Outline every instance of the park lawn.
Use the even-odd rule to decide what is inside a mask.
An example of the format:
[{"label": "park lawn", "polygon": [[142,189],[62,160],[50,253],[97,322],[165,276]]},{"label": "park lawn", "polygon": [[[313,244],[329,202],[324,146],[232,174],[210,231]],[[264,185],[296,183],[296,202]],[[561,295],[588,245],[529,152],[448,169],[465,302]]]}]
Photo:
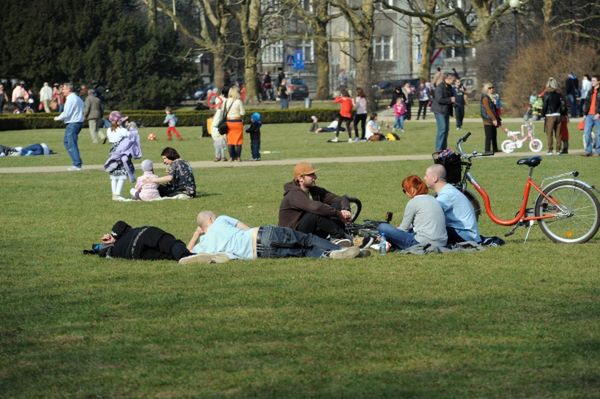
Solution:
[{"label": "park lawn", "polygon": [[[201,196],[195,200],[140,203],[110,201],[109,180],[104,172],[1,175],[2,203],[0,314],[0,393],[2,397],[416,397],[420,398],[503,397],[585,398],[598,396],[600,382],[598,236],[587,244],[572,246],[552,244],[535,225],[526,244],[522,229],[507,239],[507,245],[475,253],[417,256],[393,254],[346,261],[300,259],[237,261],[221,265],[179,265],[165,261],[151,262],[108,260],[80,254],[119,218],[135,225],[151,224],[164,228],[186,242],[194,229],[194,216],[203,208],[234,216],[252,225],[275,223],[283,183],[290,179],[291,165],[195,170]],[[422,175],[430,161],[320,164],[319,183],[335,192],[355,195],[364,202],[363,218],[382,218],[388,210],[395,212],[394,223],[399,223],[406,202],[398,183],[408,174]],[[526,168],[516,166],[514,157],[476,159],[475,175],[492,196],[494,209],[503,217],[511,217],[516,209]],[[576,168],[587,182],[600,185],[596,158],[545,157],[534,176],[550,176]],[[318,153],[303,126],[291,125],[288,132],[265,133],[266,137],[306,158]],[[337,156],[350,155],[360,146],[368,153],[381,143],[327,144]],[[492,224],[484,215],[480,226],[484,235],[502,235],[507,229]],[[413,147],[427,155],[431,137],[415,133]],[[52,157],[40,157],[5,161],[53,162]],[[34,132],[4,132],[0,137],[22,134],[37,138]],[[378,148],[404,150],[403,141]],[[202,154],[191,152],[190,160],[202,160]],[[40,132],[49,138],[59,131]],[[205,140],[183,141],[192,146]],[[469,144],[480,144],[476,136]]]},{"label": "park lawn", "polygon": [[[262,160],[271,160],[326,157],[431,154],[434,145],[436,128],[433,120],[407,122],[406,131],[397,142],[385,142],[347,143],[347,133],[340,132],[341,143],[326,143],[335,133],[314,134],[307,132],[311,124],[273,124],[263,126],[261,142]],[[201,137],[201,129],[197,127],[178,127],[185,141],[167,141],[166,128],[140,128],[143,157],[151,159],[156,163],[161,162],[160,152],[166,146],[174,146],[185,160],[191,161],[212,160],[215,156],[211,137]],[[23,146],[39,142],[46,142],[57,154],[50,157],[20,157],[0,159],[0,167],[13,166],[71,165],[70,159],[63,146],[64,129],[44,129],[0,132],[0,144],[11,146]],[[79,135],[79,148],[84,165],[103,165],[108,156],[109,145],[91,144],[88,131],[85,127]],[[462,131],[458,132],[451,127],[448,143],[453,146],[460,136],[469,131],[474,133],[465,147],[470,150],[484,150],[484,135],[481,122],[465,122]],[[571,137],[570,150],[582,149],[581,133],[576,128],[577,123],[573,121],[570,125]],[[249,138],[245,133],[242,160],[251,159]],[[542,122],[535,122],[537,136],[546,144]],[[507,122],[505,126],[512,130],[519,130],[520,123]],[[149,133],[155,133],[159,140],[151,142],[145,139]],[[499,131],[498,136],[498,144],[507,137]],[[518,151],[529,151],[528,147]],[[383,131],[392,131],[388,127]]]}]

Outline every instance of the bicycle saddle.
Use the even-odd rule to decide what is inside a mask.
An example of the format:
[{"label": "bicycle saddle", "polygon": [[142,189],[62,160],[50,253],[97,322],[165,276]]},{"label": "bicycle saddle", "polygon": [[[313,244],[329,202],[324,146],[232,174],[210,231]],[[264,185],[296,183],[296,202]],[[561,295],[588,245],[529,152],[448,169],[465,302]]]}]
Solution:
[{"label": "bicycle saddle", "polygon": [[543,159],[539,156],[532,156],[534,157],[520,159],[517,161],[517,165],[526,165],[530,167],[535,167],[539,165]]}]

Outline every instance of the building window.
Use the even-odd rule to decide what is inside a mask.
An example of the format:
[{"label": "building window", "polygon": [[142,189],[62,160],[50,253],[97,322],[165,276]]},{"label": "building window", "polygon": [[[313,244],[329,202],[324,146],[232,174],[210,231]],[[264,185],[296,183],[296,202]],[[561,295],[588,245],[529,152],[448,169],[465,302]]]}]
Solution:
[{"label": "building window", "polygon": [[466,57],[466,58],[474,56],[474,48],[469,46],[468,42],[461,43],[462,39],[461,35],[457,34],[453,34],[449,39],[448,43],[449,47],[445,48],[444,53],[445,58]]},{"label": "building window", "polygon": [[392,52],[392,36],[381,36],[379,37],[375,37],[373,41],[373,46],[374,60],[379,61],[385,61],[392,60],[393,55]]},{"label": "building window", "polygon": [[264,39],[260,42],[262,42],[262,50],[261,59],[263,63],[283,63],[283,41],[279,41],[272,43],[268,44],[268,42]]},{"label": "building window", "polygon": [[310,40],[306,41],[302,41],[301,46],[301,48],[303,52],[303,58],[304,62],[306,62],[310,63],[314,62],[314,44],[313,40]]},{"label": "building window", "polygon": [[312,0],[299,0],[300,4],[301,7],[306,11],[311,12],[313,11],[312,4]]}]

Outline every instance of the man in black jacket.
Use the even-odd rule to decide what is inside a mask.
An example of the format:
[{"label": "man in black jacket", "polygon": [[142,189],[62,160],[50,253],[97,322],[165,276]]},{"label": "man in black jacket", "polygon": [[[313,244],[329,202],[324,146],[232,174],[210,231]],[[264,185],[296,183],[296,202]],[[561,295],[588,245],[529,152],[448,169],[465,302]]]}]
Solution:
[{"label": "man in black jacket", "polygon": [[453,115],[453,105],[455,102],[452,86],[455,79],[455,74],[447,73],[444,77],[444,81],[436,86],[434,92],[431,109],[434,114],[436,121],[437,130],[435,147],[436,151],[441,151],[447,148],[447,142],[449,130],[449,117]]},{"label": "man in black jacket", "polygon": [[[588,93],[583,110],[584,112],[584,127],[585,147],[583,156],[592,156],[590,155],[599,156],[600,154],[600,83],[598,74],[596,74],[591,77],[592,88]],[[592,130],[595,130],[595,138],[592,144]]]},{"label": "man in black jacket", "polygon": [[165,259],[178,261],[182,258],[193,255],[182,241],[177,239],[172,235],[159,228],[150,226],[145,226],[133,228],[124,221],[117,221],[110,232],[101,237],[102,244],[96,251],[100,256],[129,259],[156,260]]},{"label": "man in black jacket", "polygon": [[284,197],[281,202],[279,212],[279,226],[291,228],[306,233],[311,233],[323,238],[329,237],[337,239],[344,239],[343,245],[348,244],[344,226],[351,220],[350,204],[347,197],[334,194],[323,188],[316,186],[317,170],[309,162],[300,162],[294,168],[293,181],[284,184]]}]

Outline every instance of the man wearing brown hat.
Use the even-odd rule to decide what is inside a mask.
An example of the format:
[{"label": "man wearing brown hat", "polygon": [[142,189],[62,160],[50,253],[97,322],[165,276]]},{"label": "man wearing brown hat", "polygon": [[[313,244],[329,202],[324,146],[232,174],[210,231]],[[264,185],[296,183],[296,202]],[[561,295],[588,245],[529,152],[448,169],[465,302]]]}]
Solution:
[{"label": "man wearing brown hat", "polygon": [[300,162],[294,167],[293,180],[284,185],[284,196],[279,208],[279,226],[288,227],[306,233],[311,233],[323,238],[337,239],[339,244],[346,245],[352,245],[345,232],[344,225],[351,220],[350,204],[347,197],[334,194],[321,187],[316,186],[317,170],[309,162]]}]

